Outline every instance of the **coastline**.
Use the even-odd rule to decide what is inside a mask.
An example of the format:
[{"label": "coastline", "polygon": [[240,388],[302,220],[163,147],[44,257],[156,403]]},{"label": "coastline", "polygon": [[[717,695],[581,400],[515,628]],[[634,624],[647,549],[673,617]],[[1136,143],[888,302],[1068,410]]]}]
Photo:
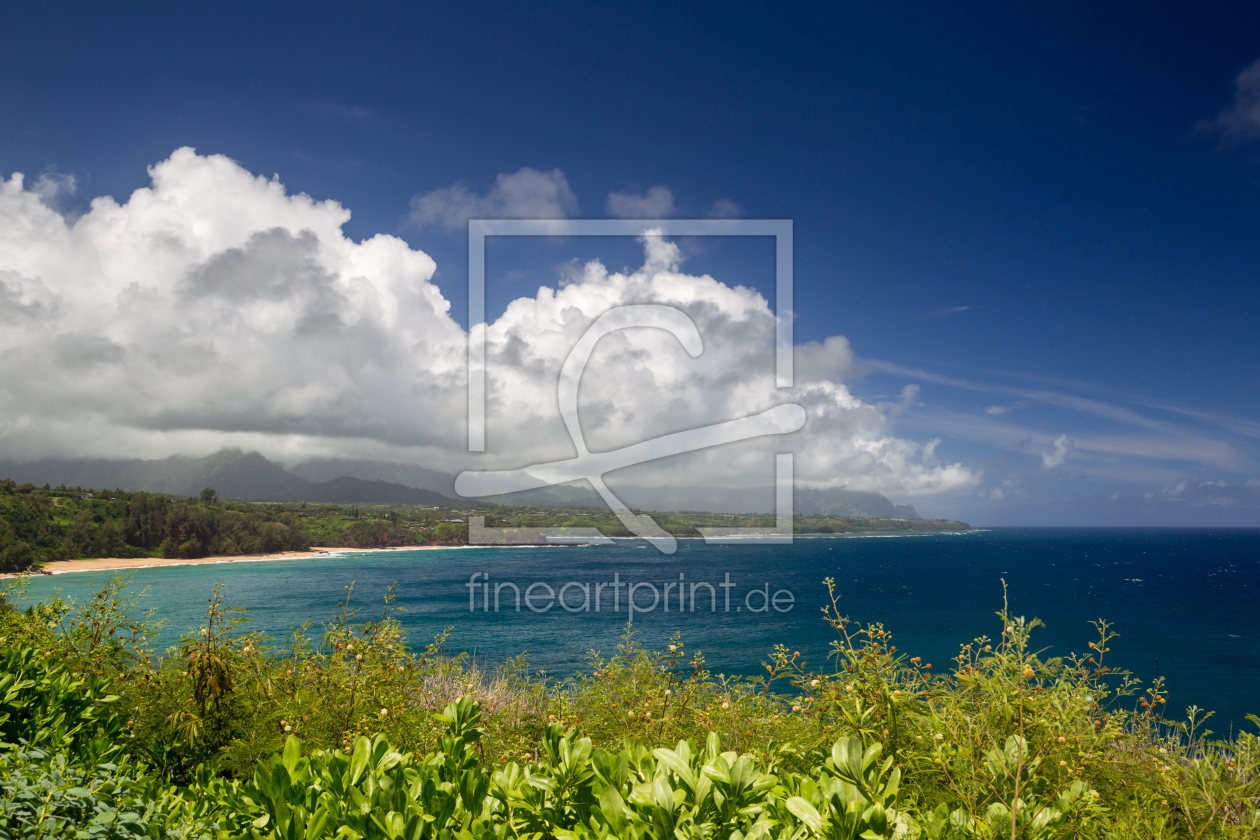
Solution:
[{"label": "coastline", "polygon": [[212,556],[189,559],[144,557],[140,558],[104,558],[51,561],[35,571],[12,573],[0,573],[0,578],[17,577],[24,574],[49,574],[54,575],[98,571],[109,571],[193,565],[294,560],[328,557],[359,553],[425,550],[439,550],[452,548],[447,546],[412,545],[380,548],[351,548],[316,546],[307,551],[288,551],[264,554],[225,556]]},{"label": "coastline", "polygon": [[[116,571],[196,565],[280,561],[342,556],[363,553],[503,547],[570,547],[564,544],[530,545],[501,546],[485,545],[411,545],[376,548],[359,548],[315,546],[306,551],[290,551],[261,554],[226,556],[220,555],[189,559],[144,557],[140,558],[105,558],[50,561],[38,569],[21,572],[0,572],[0,579],[14,578],[24,575],[54,575],[101,571]],[[855,538],[920,536],[969,533],[964,531],[936,531],[927,529],[892,532],[875,531],[828,534],[797,534],[795,538]],[[703,537],[676,537],[680,540],[703,540]],[[636,537],[613,537],[614,540],[634,540]]]}]

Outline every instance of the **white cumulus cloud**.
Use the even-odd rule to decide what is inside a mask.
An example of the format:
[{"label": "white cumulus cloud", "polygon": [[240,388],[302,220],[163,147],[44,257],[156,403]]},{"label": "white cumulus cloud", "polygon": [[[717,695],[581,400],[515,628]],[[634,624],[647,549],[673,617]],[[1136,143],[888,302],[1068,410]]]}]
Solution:
[{"label": "white cumulus cloud", "polygon": [[[561,364],[584,331],[611,306],[648,302],[672,306],[692,317],[704,342],[703,352],[693,359],[669,333],[650,329],[621,330],[600,340],[581,383],[580,408],[584,439],[594,452],[756,413],[786,402],[800,403],[809,415],[804,429],[792,435],[701,451],[626,470],[625,481],[643,486],[724,486],[766,480],[774,452],[795,451],[797,483],[921,497],[976,487],[980,474],[962,464],[941,461],[935,440],[922,444],[895,436],[896,413],[915,400],[915,388],[894,405],[865,403],[845,386],[854,355],[840,335],[796,347],[796,386],[788,391],[774,387],[774,312],[757,291],[682,272],[679,246],[654,234],[643,236],[643,265],[616,273],[594,260],[517,301],[487,327],[487,454],[467,454],[467,337],[433,280],[435,262],[396,237],[380,235],[356,243],[341,232],[350,213],[337,203],[288,193],[278,180],[254,176],[226,157],[199,155],[186,147],[150,169],[151,184],[122,203],[103,196],[73,219],[56,212],[16,174],[0,187],[0,460],[46,457],[161,457],[238,445],[284,461],[333,456],[410,461],[444,469],[517,467],[575,454],[558,412],[556,385]],[[485,200],[508,206],[545,180],[558,207],[572,197],[564,180],[531,170],[502,178]]]}]

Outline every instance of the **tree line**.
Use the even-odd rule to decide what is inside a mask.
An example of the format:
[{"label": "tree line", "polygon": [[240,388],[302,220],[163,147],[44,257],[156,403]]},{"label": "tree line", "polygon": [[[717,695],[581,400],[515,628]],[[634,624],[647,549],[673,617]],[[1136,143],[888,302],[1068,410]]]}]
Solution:
[{"label": "tree line", "polygon": [[220,503],[216,493],[208,488],[199,499],[184,499],[142,492],[130,493],[120,490],[96,493],[76,488],[37,488],[7,480],[0,482],[0,572],[23,571],[43,562],[86,557],[139,557],[194,558],[215,555],[237,555],[309,549],[312,538],[295,514],[255,505]]}]

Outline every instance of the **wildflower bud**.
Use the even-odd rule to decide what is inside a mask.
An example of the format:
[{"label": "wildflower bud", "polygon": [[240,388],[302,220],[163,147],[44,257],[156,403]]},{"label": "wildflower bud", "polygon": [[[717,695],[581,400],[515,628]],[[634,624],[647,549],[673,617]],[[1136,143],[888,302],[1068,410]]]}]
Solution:
[{"label": "wildflower bud", "polygon": [[810,682],[811,687],[816,688],[820,685],[820,681],[816,679],[815,679]]},{"label": "wildflower bud", "polygon": [[1060,760],[1059,765],[1059,766],[1063,767],[1067,766],[1067,762],[1064,760]]},{"label": "wildflower bud", "polygon": [[1091,796],[1096,799],[1100,797],[1100,794],[1096,791],[1091,791]]},{"label": "wildflower bud", "polygon": [[672,652],[676,652],[677,650],[677,646],[673,644],[669,645],[669,651]]},{"label": "wildflower bud", "polygon": [[730,704],[728,701],[724,701],[720,706],[724,709],[728,709],[730,708]]},{"label": "wildflower bud", "polygon": [[990,645],[986,645],[984,649],[987,653],[992,651],[992,646]]},{"label": "wildflower bud", "polygon": [[1034,670],[1030,667],[1026,667],[1023,672],[1023,676],[1028,679],[1034,678],[1035,674]]},{"label": "wildflower bud", "polygon": [[672,695],[672,690],[666,689],[664,693],[665,696],[668,697]]},{"label": "wildflower bud", "polygon": [[1057,740],[1060,743],[1065,743],[1067,739],[1063,736],[1059,736]]},{"label": "wildflower bud", "polygon": [[357,662],[358,661],[362,660],[362,654],[356,654],[355,658]]},{"label": "wildflower bud", "polygon": [[800,705],[795,705],[791,708],[793,712],[797,713],[801,712],[802,708]]},{"label": "wildflower bud", "polygon": [[284,728],[285,732],[292,732],[292,726],[287,724]]}]

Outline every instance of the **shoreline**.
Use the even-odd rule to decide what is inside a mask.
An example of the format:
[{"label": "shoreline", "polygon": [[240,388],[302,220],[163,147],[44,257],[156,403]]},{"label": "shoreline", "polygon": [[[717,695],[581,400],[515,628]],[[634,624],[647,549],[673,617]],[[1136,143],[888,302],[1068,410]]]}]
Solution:
[{"label": "shoreline", "polygon": [[[140,558],[106,558],[51,561],[38,569],[21,572],[0,572],[0,579],[14,578],[26,575],[54,575],[101,571],[116,571],[196,565],[281,561],[343,556],[353,554],[432,550],[451,550],[477,548],[571,547],[567,544],[529,544],[525,545],[412,545],[377,548],[358,548],[315,546],[306,551],[290,551],[261,554],[226,556],[220,555],[189,559],[144,557]],[[844,538],[909,536],[969,533],[960,531],[925,531],[871,532],[855,532],[831,534],[797,534],[795,538]],[[680,540],[703,540],[703,537],[676,537]],[[615,540],[634,540],[636,537],[611,537]]]},{"label": "shoreline", "polygon": [[378,548],[351,548],[316,546],[307,551],[288,551],[262,554],[226,556],[221,555],[190,559],[145,557],[139,558],[105,558],[52,561],[33,571],[10,573],[0,573],[0,578],[17,577],[23,575],[55,575],[99,571],[110,571],[195,565],[311,559],[321,557],[332,557],[360,553],[426,550],[443,550],[460,546],[409,545]]}]

